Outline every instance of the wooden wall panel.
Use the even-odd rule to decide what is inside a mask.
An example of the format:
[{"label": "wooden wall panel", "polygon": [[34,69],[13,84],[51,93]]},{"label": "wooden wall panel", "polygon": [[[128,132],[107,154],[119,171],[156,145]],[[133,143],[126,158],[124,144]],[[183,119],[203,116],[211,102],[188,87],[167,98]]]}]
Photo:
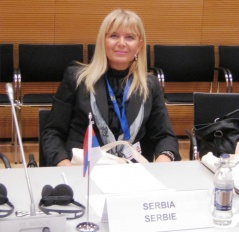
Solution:
[{"label": "wooden wall panel", "polygon": [[[140,1],[134,0],[130,1],[120,0],[111,1],[105,0],[93,0],[89,1],[85,0],[37,0],[33,1],[29,0],[2,0],[0,3],[0,43],[14,43],[14,61],[15,67],[18,67],[18,44],[23,43],[82,43],[84,46],[84,62],[87,62],[87,44],[95,42],[99,27],[103,19],[107,13],[116,8],[129,9],[133,10],[140,15],[144,23],[147,37],[147,43],[151,45],[151,66],[154,62],[153,51],[153,44],[211,44],[215,45],[216,64],[218,64],[218,50],[217,46],[220,44],[228,44],[237,45],[239,36],[239,19],[238,15],[239,7],[239,1],[235,0],[162,0]],[[188,107],[184,108],[186,109],[169,106],[169,114],[176,134],[180,135],[184,134],[185,127],[188,126],[187,121],[192,123],[192,108]],[[23,136],[27,138],[36,136],[38,126],[36,109],[24,109],[22,117],[23,123]],[[23,93],[28,92],[55,92],[59,83],[52,83],[48,84],[23,84]],[[0,139],[10,136],[9,114],[4,110],[0,109]],[[168,91],[189,90],[193,88],[208,90],[208,86],[194,85],[167,84]],[[213,84],[213,91],[216,92],[216,87],[217,73],[215,73],[215,80]],[[234,86],[234,91],[239,92],[239,86]],[[5,85],[1,84],[1,92],[4,92]],[[220,91],[224,91],[224,86],[222,83]]]}]

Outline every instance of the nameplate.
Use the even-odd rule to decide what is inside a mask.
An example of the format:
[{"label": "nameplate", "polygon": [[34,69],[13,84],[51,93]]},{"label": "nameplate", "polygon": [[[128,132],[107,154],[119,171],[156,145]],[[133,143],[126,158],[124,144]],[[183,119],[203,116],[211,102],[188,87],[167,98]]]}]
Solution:
[{"label": "nameplate", "polygon": [[210,199],[208,190],[180,191],[173,191],[164,190],[158,191],[144,193],[124,195],[113,195],[106,197],[106,211],[110,232],[134,231],[141,232],[151,232],[181,230],[205,228],[213,228],[213,222],[210,207]]}]

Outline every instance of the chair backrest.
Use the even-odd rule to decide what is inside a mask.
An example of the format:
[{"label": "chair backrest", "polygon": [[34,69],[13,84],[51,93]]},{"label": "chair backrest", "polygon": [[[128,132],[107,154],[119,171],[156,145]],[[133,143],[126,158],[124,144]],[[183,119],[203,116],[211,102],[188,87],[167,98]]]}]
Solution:
[{"label": "chair backrest", "polygon": [[64,72],[66,68],[71,62],[76,61],[83,62],[83,44],[19,44],[19,66],[21,74],[21,82],[60,82],[63,78]]},{"label": "chair backrest", "polygon": [[0,82],[12,82],[13,80],[14,60],[13,62],[13,44],[0,44]]},{"label": "chair backrest", "polygon": [[[13,53],[13,44],[0,44],[0,85],[3,85],[8,82],[12,83],[13,81],[14,62]],[[5,86],[2,88],[0,88],[1,89],[4,89],[4,92],[0,93],[0,104],[6,105],[4,104],[10,104],[8,97],[5,90]]]},{"label": "chair backrest", "polygon": [[[87,45],[88,53],[88,62],[89,64],[94,54],[95,46],[95,44],[89,44]],[[150,46],[148,43],[146,47],[147,51],[147,64],[148,70],[150,70],[151,62],[150,47]]]},{"label": "chair backrest", "polygon": [[[228,87],[230,82],[230,89],[229,93],[233,91],[233,82],[239,82],[239,63],[238,65],[239,57],[239,45],[230,46],[228,45],[220,45],[218,46],[219,58],[219,68],[224,70],[224,72],[220,71],[218,73],[218,93],[219,91],[219,83],[221,82],[225,82],[226,84],[226,91],[227,93],[229,88]],[[224,73],[226,68],[227,75],[226,77]]]},{"label": "chair backrest", "polygon": [[[20,82],[60,82],[63,78],[65,70],[73,61],[78,61],[83,62],[83,44],[19,44],[19,68],[21,76],[21,79],[17,80]],[[17,91],[17,95],[22,104],[37,105],[51,105],[52,103],[54,93],[49,93],[50,86],[44,93],[43,91],[38,93],[32,92],[32,90],[28,91],[29,89],[25,88],[22,90],[22,85],[18,85]]]},{"label": "chair backrest", "polygon": [[[194,125],[202,124],[207,123],[212,123],[217,118],[219,118],[235,110],[239,109],[239,93],[194,93]],[[239,113],[235,113],[237,114],[232,115],[233,118],[239,118]]]},{"label": "chair backrest", "polygon": [[163,70],[164,74],[165,82],[213,82],[215,61],[214,58],[214,45],[154,45],[154,66]]},{"label": "chair backrest", "polygon": [[[214,57],[214,45],[154,45],[154,57],[155,55],[154,67],[161,71],[161,86],[164,93],[166,103],[171,104],[180,104],[184,105],[189,104],[193,104],[193,92],[206,91],[211,92],[214,75],[214,66],[215,62]],[[171,88],[167,90],[166,82],[171,82]],[[206,85],[198,85],[199,81],[200,83],[204,82]],[[177,86],[173,86],[174,82]]]},{"label": "chair backrest", "polygon": [[[232,75],[233,81],[234,82],[238,82],[239,80],[239,45],[237,46],[220,45],[218,46],[219,56],[219,67],[225,68],[229,69]],[[218,79],[218,81],[223,82],[225,82],[225,78],[222,72],[219,72]]]},{"label": "chair backrest", "polygon": [[51,109],[39,109],[39,165],[40,167],[44,167],[47,166],[45,158],[43,152],[42,146],[41,135],[44,129],[49,116],[50,110]]}]

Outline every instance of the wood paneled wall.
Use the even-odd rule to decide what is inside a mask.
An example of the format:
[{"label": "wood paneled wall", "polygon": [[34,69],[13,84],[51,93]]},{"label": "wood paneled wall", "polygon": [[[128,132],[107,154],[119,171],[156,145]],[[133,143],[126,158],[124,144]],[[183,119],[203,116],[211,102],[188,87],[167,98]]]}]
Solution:
[{"label": "wood paneled wall", "polygon": [[[0,43],[14,43],[14,65],[18,68],[18,44],[23,43],[82,43],[84,46],[84,61],[87,62],[87,52],[86,45],[89,43],[94,43],[101,23],[106,14],[115,8],[130,9],[139,14],[143,21],[145,26],[147,37],[147,43],[151,45],[156,44],[212,44],[215,46],[216,64],[218,63],[218,56],[217,45],[222,44],[237,45],[239,36],[239,0],[160,0],[143,1],[131,0],[132,1],[118,0],[112,1],[104,0],[33,0],[0,0]],[[193,118],[193,111],[192,107],[181,107],[181,108],[169,106],[169,113],[173,126],[177,135],[185,135],[185,129],[191,127]],[[38,126],[37,115],[38,109],[34,108],[24,109],[22,116],[22,134],[24,138],[37,137],[38,133]],[[0,108],[0,138],[9,138],[11,135],[11,118],[9,115],[9,108]],[[26,85],[26,91],[40,92],[43,90],[55,91],[56,87],[47,85]],[[178,85],[169,87],[173,90],[183,88],[183,86]],[[152,46],[151,47],[151,65],[154,61]],[[5,85],[1,84],[0,92],[5,92]],[[216,91],[216,79],[212,90]]]}]

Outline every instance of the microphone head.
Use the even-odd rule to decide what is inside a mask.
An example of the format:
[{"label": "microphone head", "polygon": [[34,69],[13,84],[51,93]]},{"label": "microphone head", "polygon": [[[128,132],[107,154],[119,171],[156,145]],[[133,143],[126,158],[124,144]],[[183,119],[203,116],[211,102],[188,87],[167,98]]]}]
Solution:
[{"label": "microphone head", "polygon": [[13,99],[13,88],[11,83],[6,83],[6,91],[9,98],[10,102],[13,101],[14,97]]}]

